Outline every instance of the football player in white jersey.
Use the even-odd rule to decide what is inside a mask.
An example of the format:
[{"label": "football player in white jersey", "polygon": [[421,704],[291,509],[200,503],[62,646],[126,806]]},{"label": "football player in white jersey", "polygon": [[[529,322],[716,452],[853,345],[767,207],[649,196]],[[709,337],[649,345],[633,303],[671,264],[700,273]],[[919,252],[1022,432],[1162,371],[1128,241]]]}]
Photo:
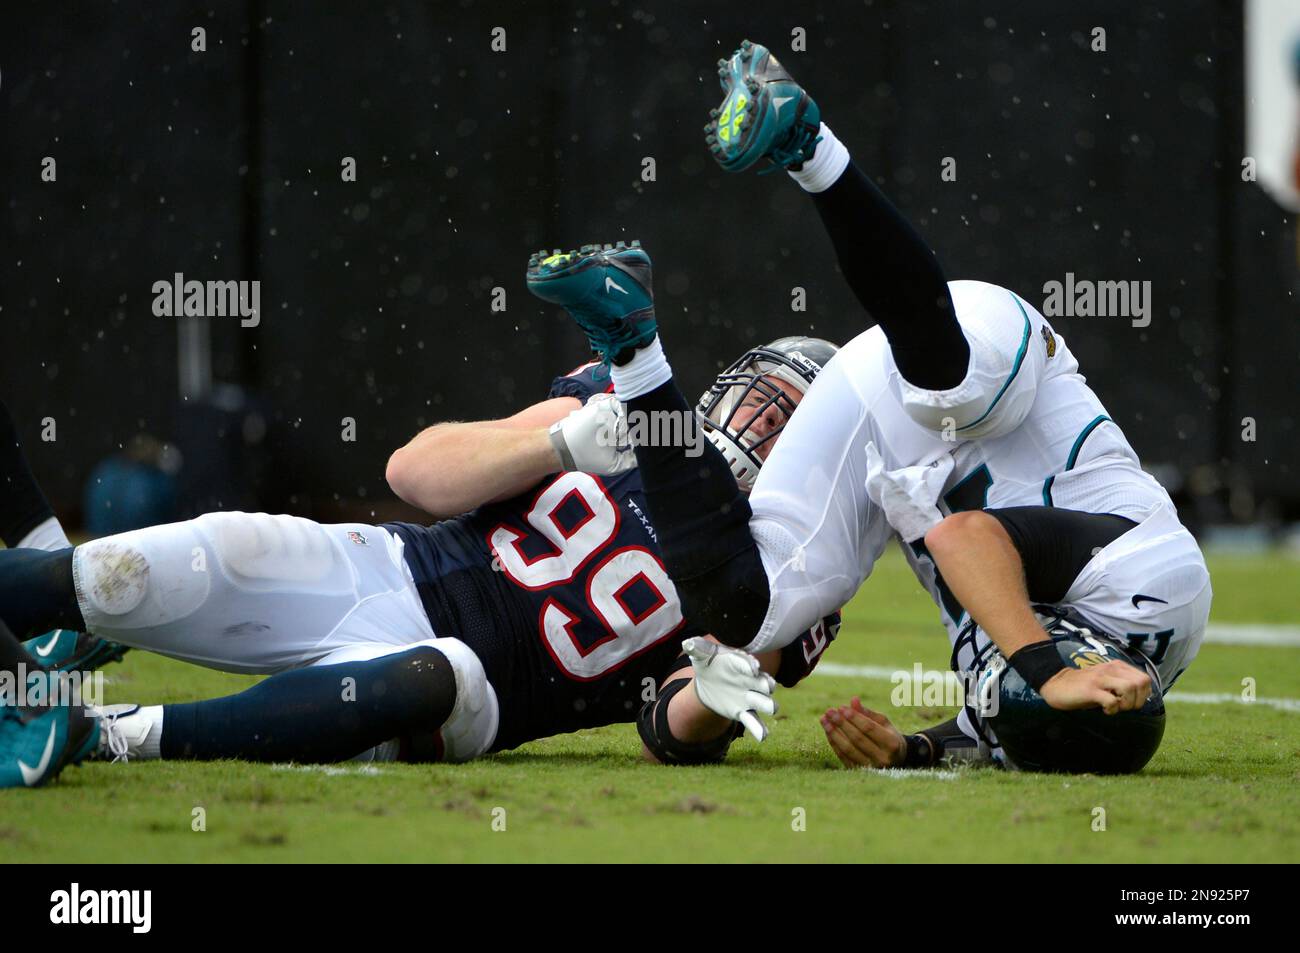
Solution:
[{"label": "football player in white jersey", "polygon": [[[747,501],[732,478],[751,456],[751,440],[733,441],[723,428],[711,436],[722,451],[691,460],[680,447],[636,445],[636,454],[666,563],[689,618],[732,646],[760,652],[784,645],[858,590],[891,537],[897,534],[916,573],[940,607],[953,642],[953,667],[972,676],[991,705],[970,704],[955,721],[907,739],[890,727],[888,764],[924,765],[969,747],[1028,769],[1120,772],[1140,769],[1155,751],[1163,728],[1162,694],[1193,660],[1203,633],[1212,594],[1202,555],[1163,488],[1143,470],[1119,427],[1086,383],[1066,343],[1033,306],[1010,290],[979,281],[949,281],[921,237],[854,164],[807,94],[765,48],[747,42],[718,68],[725,97],[708,127],[708,146],[724,169],[738,172],[767,158],[812,194],[846,278],[876,326],[849,342],[822,372],[766,460]],[[611,368],[617,396],[638,413],[685,412],[658,337],[653,307],[608,292],[602,297],[549,298],[566,307]],[[826,715],[827,738],[846,763],[881,763],[850,757],[870,716],[847,708]],[[598,250],[567,269],[608,267]]]}]

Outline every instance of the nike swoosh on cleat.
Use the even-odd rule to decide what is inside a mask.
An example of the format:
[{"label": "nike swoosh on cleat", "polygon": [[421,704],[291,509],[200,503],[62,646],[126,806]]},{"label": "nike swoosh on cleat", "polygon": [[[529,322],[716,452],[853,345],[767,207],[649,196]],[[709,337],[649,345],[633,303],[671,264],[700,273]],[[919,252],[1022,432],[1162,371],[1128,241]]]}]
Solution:
[{"label": "nike swoosh on cleat", "polygon": [[611,289],[615,289],[624,294],[630,294],[627,290],[617,284],[612,277],[607,276],[605,280],[605,289],[608,293]]},{"label": "nike swoosh on cleat", "polygon": [[26,786],[33,786],[39,782],[49,765],[53,752],[57,726],[57,720],[51,722],[50,731],[43,754],[35,768],[30,767],[20,759],[18,765]]},{"label": "nike swoosh on cleat", "polygon": [[1132,603],[1135,608],[1138,608],[1140,602],[1145,601],[1154,602],[1164,604],[1168,604],[1166,600],[1141,594],[1135,594],[1131,599]]},{"label": "nike swoosh on cleat", "polygon": [[59,637],[56,633],[45,646],[35,646],[34,651],[36,655],[43,658],[49,656],[59,642]]},{"label": "nike swoosh on cleat", "polygon": [[791,96],[786,97],[773,97],[773,103],[778,116],[783,105],[795,98]]}]

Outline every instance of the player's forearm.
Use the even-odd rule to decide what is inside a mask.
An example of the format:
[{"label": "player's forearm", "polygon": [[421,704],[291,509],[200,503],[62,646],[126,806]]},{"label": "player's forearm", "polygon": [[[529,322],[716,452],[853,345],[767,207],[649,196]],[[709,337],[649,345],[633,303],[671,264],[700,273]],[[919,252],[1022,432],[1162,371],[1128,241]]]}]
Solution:
[{"label": "player's forearm", "polygon": [[512,429],[489,422],[475,423],[445,423],[425,430],[391,456],[385,477],[396,496],[432,515],[442,517],[456,516],[491,501],[508,498],[531,488],[548,475],[560,470],[560,463],[545,428]]},{"label": "player's forearm", "polygon": [[707,709],[700,701],[692,685],[674,696],[669,703],[668,714],[669,724],[674,736],[684,742],[694,743],[712,740],[733,729],[734,722]]},{"label": "player's forearm", "polygon": [[[685,681],[694,681],[689,669],[671,678],[661,688],[661,696],[643,710],[637,722],[643,741],[642,758],[655,764],[697,764],[718,762],[724,759],[735,727],[734,722],[705,708],[698,698],[691,683],[674,693],[673,689]],[[665,701],[667,726],[662,725]]]},{"label": "player's forearm", "polygon": [[1032,610],[1026,586],[1023,562],[1009,536],[996,519],[981,511],[951,515],[925,535],[926,547],[944,581],[969,615],[988,635],[1003,655],[1008,659],[1025,646],[1048,638]]}]

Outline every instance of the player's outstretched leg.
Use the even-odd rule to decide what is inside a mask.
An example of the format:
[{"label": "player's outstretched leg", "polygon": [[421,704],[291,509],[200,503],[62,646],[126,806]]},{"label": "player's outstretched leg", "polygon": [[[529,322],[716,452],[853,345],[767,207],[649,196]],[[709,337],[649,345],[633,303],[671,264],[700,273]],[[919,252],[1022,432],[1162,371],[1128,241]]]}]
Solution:
[{"label": "player's outstretched leg", "polygon": [[532,293],[543,300],[565,307],[587,336],[592,350],[607,365],[628,362],[638,348],[649,345],[656,337],[656,325],[651,287],[651,261],[637,240],[627,244],[621,241],[615,244],[588,245],[566,253],[541,251],[530,258],[526,275],[527,286]]},{"label": "player's outstretched leg", "polygon": [[[0,551],[0,618],[21,638],[30,638],[34,635],[55,628],[83,631],[85,626],[78,603],[73,572],[73,548],[52,552],[30,549],[9,549]],[[28,643],[27,649],[44,665],[53,652],[53,646],[43,653],[40,648],[48,641],[45,636]]]},{"label": "player's outstretched leg", "polygon": [[347,760],[396,739],[409,740],[427,750],[423,742],[435,735],[453,713],[457,697],[456,674],[446,655],[429,645],[370,659],[315,666],[276,674],[243,692],[222,698],[162,706],[114,705],[103,710],[106,728],[92,757],[104,760],[208,760],[233,759],[261,762],[333,763]]},{"label": "player's outstretched leg", "polygon": [[724,99],[705,128],[707,146],[724,171],[742,171],[766,158],[772,167],[784,169],[812,196],[834,247],[843,274],[863,307],[884,331],[901,374],[916,387],[941,390],[958,386],[966,375],[970,349],[956,320],[942,267],[919,234],[851,160],[847,150],[821,118],[817,104],[764,47],[746,40],[729,60],[718,61]]},{"label": "player's outstretched leg", "polygon": [[71,545],[31,470],[18,438],[17,428],[6,405],[0,401],[0,538],[8,548],[62,549]]},{"label": "player's outstretched leg", "polygon": [[[50,552],[69,549],[71,544],[34,476],[20,444],[15,424],[7,407],[0,401],[0,538],[8,548]],[[54,629],[28,641],[25,647],[47,668],[63,671],[88,671],[121,659],[127,650],[125,646],[70,629]],[[0,618],[13,619],[0,611]]]},{"label": "player's outstretched leg", "polygon": [[25,649],[43,668],[64,672],[89,672],[121,659],[129,650],[126,646],[87,633],[76,596],[72,567],[74,548],[50,552],[34,549],[16,549],[0,551],[0,616],[10,623],[21,637],[43,632],[22,643]]},{"label": "player's outstretched leg", "polygon": [[[639,472],[666,566],[677,588],[685,616],[729,645],[742,646],[751,642],[766,615],[768,600],[767,577],[748,527],[751,510],[723,455],[707,439],[655,446],[637,442],[642,431],[663,432],[660,427],[632,428]],[[694,410],[675,384],[655,328],[650,257],[635,242],[631,247],[591,246],[564,255],[534,256],[527,271],[528,289],[543,299],[564,307],[587,335],[593,351],[610,364],[616,396],[628,405],[629,412],[652,422],[661,414],[677,415],[680,425],[668,432],[695,433]]]},{"label": "player's outstretched leg", "polygon": [[[81,704],[55,704],[19,705],[18,691],[26,689],[28,673],[42,669],[38,662],[24,650],[6,626],[0,621],[0,673],[4,673],[6,686],[0,693],[0,788],[40,786],[58,776],[65,766],[78,763],[92,751],[99,737],[98,723]],[[52,692],[42,696],[53,701]],[[10,691],[16,694],[7,698]]]},{"label": "player's outstretched leg", "polygon": [[811,159],[820,134],[820,114],[816,103],[792,78],[767,48],[746,39],[729,60],[718,60],[718,73],[724,96],[721,106],[710,111],[710,121],[705,127],[706,141],[714,158],[725,171],[739,172],[766,158],[783,169]]}]

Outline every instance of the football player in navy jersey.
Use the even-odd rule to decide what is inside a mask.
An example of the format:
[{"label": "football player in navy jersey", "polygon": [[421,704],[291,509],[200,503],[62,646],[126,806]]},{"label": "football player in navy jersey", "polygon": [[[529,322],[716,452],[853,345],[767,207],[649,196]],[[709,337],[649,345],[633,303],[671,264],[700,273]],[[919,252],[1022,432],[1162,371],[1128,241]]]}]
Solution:
[{"label": "football player in navy jersey", "polygon": [[[684,619],[646,508],[625,415],[599,365],[587,365],[556,379],[546,399],[507,419],[431,426],[391,456],[386,475],[396,495],[442,520],[427,526],[407,523],[324,525],[293,516],[222,512],[100,539],[83,545],[20,546],[29,527],[58,525],[23,458],[7,410],[0,414],[0,464],[15,492],[0,504],[0,537],[13,547],[0,552],[0,618],[27,644],[3,655],[36,670],[60,638],[75,644],[60,667],[93,667],[106,644],[144,649],[224,671],[272,675],[241,694],[186,704],[27,711],[0,705],[0,786],[37,785],[80,758],[334,762],[353,758],[462,761],[554,734],[636,720],[649,760],[678,764],[721,761],[743,725],[762,738],[773,679],[791,686],[810,672],[838,628],[838,613],[819,622],[800,640],[758,659],[722,647]],[[746,487],[834,345],[814,339],[788,338],[748,352],[719,377],[702,400],[703,436],[729,454]],[[703,440],[692,414],[685,435]]]}]

